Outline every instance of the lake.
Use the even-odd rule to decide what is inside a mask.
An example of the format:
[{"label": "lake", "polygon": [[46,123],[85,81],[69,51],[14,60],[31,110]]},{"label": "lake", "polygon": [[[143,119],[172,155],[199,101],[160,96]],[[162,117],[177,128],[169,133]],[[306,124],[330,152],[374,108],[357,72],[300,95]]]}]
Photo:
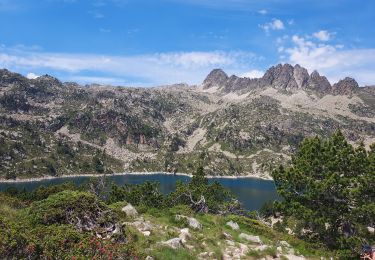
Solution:
[{"label": "lake", "polygon": [[[210,182],[217,181],[232,191],[247,210],[259,210],[266,201],[278,199],[274,183],[273,181],[251,178],[240,178],[236,179],[226,178],[213,178],[208,180]],[[108,176],[109,179],[113,181],[118,185],[123,185],[127,183],[132,184],[139,184],[148,181],[156,181],[160,183],[160,191],[166,194],[173,190],[174,190],[177,179],[187,183],[191,178],[187,176],[161,174],[143,175],[130,174],[128,175],[122,175]],[[59,184],[69,181],[79,185],[87,181],[90,177],[63,177],[65,178],[49,179],[31,182],[5,183],[0,183],[0,191],[3,191],[10,187],[14,187],[18,189],[26,189],[27,191],[31,191],[43,185],[47,186]]]}]

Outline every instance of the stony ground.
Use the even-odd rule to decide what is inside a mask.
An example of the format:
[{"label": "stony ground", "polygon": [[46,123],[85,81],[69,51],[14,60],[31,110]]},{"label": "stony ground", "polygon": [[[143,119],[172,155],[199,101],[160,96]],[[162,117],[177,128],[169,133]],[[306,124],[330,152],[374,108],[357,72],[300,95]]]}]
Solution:
[{"label": "stony ground", "polygon": [[194,214],[187,207],[175,208],[162,212],[155,210],[149,210],[143,213],[144,209],[137,210],[128,203],[122,210],[124,219],[123,225],[132,232],[132,239],[138,248],[142,248],[148,259],[270,259],[314,259],[329,258],[330,254],[326,251],[305,243],[287,234],[279,233],[257,221],[245,217],[231,216],[222,216]]}]

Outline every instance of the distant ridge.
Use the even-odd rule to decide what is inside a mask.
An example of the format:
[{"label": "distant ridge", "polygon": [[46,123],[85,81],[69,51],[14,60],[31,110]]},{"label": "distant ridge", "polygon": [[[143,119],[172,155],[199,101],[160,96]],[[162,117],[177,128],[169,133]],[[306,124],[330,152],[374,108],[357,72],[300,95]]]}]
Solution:
[{"label": "distant ridge", "polygon": [[301,89],[310,90],[324,94],[349,95],[359,87],[357,82],[353,79],[348,77],[336,83],[332,86],[325,76],[321,76],[316,70],[309,74],[307,70],[299,65],[293,66],[289,64],[279,64],[268,69],[262,78],[252,78],[240,77],[233,75],[229,77],[222,69],[215,69],[209,73],[203,83],[203,88],[207,89],[212,87],[216,87],[220,90],[227,93],[234,91],[248,90],[268,87],[270,86],[278,89],[290,91]]}]

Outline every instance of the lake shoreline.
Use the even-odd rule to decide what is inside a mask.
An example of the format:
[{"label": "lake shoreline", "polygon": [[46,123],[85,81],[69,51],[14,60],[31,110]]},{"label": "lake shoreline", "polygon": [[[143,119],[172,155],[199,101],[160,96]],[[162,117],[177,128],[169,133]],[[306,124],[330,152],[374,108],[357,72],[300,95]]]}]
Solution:
[{"label": "lake shoreline", "polygon": [[[185,173],[181,173],[159,172],[123,172],[125,173],[102,174],[77,174],[57,176],[49,176],[32,178],[18,179],[0,179],[0,183],[19,183],[36,182],[46,180],[60,179],[64,178],[87,177],[99,177],[104,176],[104,175],[108,177],[113,176],[136,175],[154,175],[161,174],[170,175],[183,176],[192,177],[192,175],[190,174]],[[235,179],[250,178],[264,180],[272,181],[274,179],[256,175],[233,176],[230,175],[226,176],[220,176],[208,175],[210,176],[205,176],[209,179],[214,178],[231,179]]]}]

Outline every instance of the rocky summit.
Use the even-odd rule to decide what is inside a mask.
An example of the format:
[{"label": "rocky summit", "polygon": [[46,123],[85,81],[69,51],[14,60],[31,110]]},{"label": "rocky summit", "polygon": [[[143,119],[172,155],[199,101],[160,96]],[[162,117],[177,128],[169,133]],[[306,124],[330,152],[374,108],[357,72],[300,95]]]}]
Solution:
[{"label": "rocky summit", "polygon": [[317,135],[325,137],[340,129],[352,144],[363,142],[366,146],[375,141],[375,87],[360,87],[354,79],[346,78],[332,85],[327,79],[316,71],[310,73],[299,65],[280,64],[269,68],[262,78],[242,78],[234,75],[229,76],[221,69],[214,69],[199,86],[180,84],[150,88],[139,88],[92,85],[83,86],[69,82],[64,83],[48,74],[32,80],[4,69],[0,71],[0,178],[27,178],[41,176],[57,176],[67,174],[103,173],[131,171],[193,172],[198,163],[202,164],[209,175],[247,175],[269,178],[274,165],[288,162],[303,137]]}]

